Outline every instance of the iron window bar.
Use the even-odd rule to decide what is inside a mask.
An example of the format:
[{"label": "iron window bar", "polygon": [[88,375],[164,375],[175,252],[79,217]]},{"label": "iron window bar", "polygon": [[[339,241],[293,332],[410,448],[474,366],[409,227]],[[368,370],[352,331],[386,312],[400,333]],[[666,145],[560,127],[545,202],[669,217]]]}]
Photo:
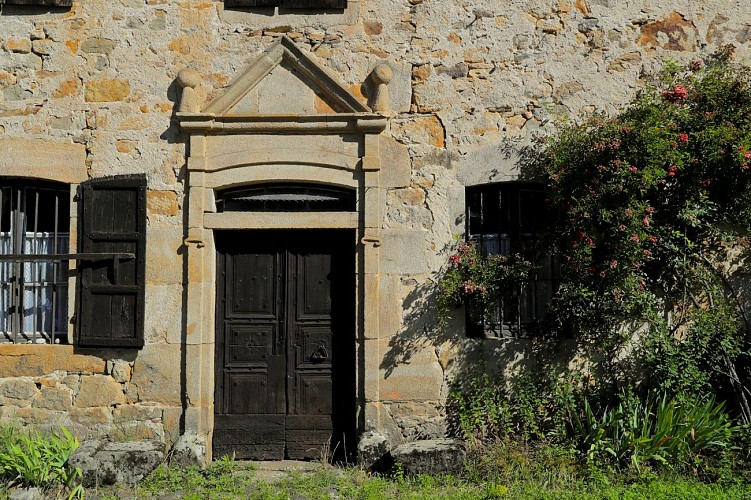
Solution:
[{"label": "iron window bar", "polygon": [[[42,279],[41,273],[35,265],[31,270],[32,276],[31,282],[17,282],[15,293],[11,293],[10,309],[26,306],[23,302],[26,292],[30,291],[33,295],[32,308],[37,309],[42,302],[41,294],[45,288],[52,287],[52,302],[51,331],[46,332],[38,314],[33,314],[32,319],[33,325],[28,339],[29,332],[24,331],[23,325],[23,318],[15,318],[11,316],[10,330],[4,334],[9,336],[6,341],[17,343],[25,338],[30,343],[35,344],[41,342],[58,343],[65,333],[56,331],[58,282],[58,263],[72,260],[93,262],[112,261],[113,265],[113,280],[116,285],[119,281],[119,262],[136,259],[135,253],[121,252],[99,252],[93,253],[35,254],[0,254],[0,263],[7,262],[15,266],[20,266],[24,263],[47,262],[53,262],[53,280]],[[18,277],[12,277],[10,281],[18,281]]]},{"label": "iron window bar", "polygon": [[80,253],[58,254],[0,254],[0,262],[7,261],[16,262],[61,261],[79,260],[94,261],[113,260],[117,261],[122,260],[131,260],[136,258],[135,253],[120,252],[106,253]]},{"label": "iron window bar", "polygon": [[542,235],[539,231],[542,221],[546,215],[542,198],[546,193],[537,185],[519,182],[508,182],[469,187],[466,192],[466,239],[482,256],[497,255],[508,256],[517,253],[538,267],[526,280],[506,290],[495,304],[491,305],[489,310],[468,310],[468,335],[475,336],[510,338],[521,338],[529,336],[540,326],[548,303],[558,285],[558,262],[555,254],[541,254],[539,245]]}]

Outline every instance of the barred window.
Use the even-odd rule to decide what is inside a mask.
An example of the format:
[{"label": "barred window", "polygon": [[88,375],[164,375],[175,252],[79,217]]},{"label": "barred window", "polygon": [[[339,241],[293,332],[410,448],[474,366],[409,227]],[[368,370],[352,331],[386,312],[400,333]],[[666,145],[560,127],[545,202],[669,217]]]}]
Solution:
[{"label": "barred window", "polygon": [[69,253],[69,187],[63,184],[4,179],[0,181],[0,254],[10,257],[0,261],[0,342],[29,343],[67,343],[68,292],[67,265],[49,256]]},{"label": "barred window", "polygon": [[558,256],[545,251],[543,240],[545,223],[550,216],[550,210],[546,202],[547,194],[543,185],[519,182],[508,182],[468,187],[466,191],[467,237],[483,255],[508,255],[517,254],[535,265],[535,269],[527,281],[514,289],[506,290],[501,299],[490,311],[477,311],[469,308],[467,320],[467,335],[472,336],[501,337],[523,337],[535,332],[544,316],[549,302],[559,282],[559,265]]}]

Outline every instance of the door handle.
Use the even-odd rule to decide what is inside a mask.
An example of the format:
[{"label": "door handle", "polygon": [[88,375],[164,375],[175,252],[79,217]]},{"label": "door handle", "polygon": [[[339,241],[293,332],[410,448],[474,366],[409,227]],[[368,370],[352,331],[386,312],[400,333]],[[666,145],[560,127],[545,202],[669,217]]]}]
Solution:
[{"label": "door handle", "polygon": [[319,363],[325,361],[328,357],[328,352],[326,348],[324,343],[320,343],[317,348],[310,356],[310,360],[315,363]]}]

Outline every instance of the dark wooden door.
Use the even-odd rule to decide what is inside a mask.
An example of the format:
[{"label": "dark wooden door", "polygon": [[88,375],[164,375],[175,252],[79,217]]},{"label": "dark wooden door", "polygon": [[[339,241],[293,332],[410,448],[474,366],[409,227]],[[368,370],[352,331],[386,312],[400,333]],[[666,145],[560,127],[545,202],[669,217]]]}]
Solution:
[{"label": "dark wooden door", "polygon": [[322,454],[341,459],[352,453],[355,411],[354,334],[354,234],[349,231],[230,231],[217,233],[217,303],[214,456],[231,455],[246,459],[320,459]]}]

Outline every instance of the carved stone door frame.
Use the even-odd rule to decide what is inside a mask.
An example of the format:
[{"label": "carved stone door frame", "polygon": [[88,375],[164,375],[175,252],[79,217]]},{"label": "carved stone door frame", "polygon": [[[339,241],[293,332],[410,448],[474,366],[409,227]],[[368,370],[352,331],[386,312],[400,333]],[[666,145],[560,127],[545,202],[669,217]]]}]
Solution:
[{"label": "carved stone door frame", "polygon": [[[185,432],[194,432],[207,438],[210,451],[213,422],[216,272],[214,230],[249,229],[354,229],[358,243],[355,261],[356,303],[356,353],[358,432],[362,430],[366,419],[373,421],[365,405],[378,400],[378,361],[381,353],[365,351],[366,339],[378,338],[379,285],[379,252],[386,194],[381,182],[380,135],[387,126],[387,117],[368,108],[291,41],[284,37],[260,56],[225,92],[199,111],[178,112],[179,124],[189,136],[186,189],[187,221],[185,244],[187,255],[184,343],[202,345],[200,359],[187,361],[188,406],[185,410]],[[333,185],[357,190],[356,212],[282,213],[252,212],[216,212],[215,193],[225,188],[269,182],[312,183]],[[312,79],[343,112],[304,115],[238,114],[232,112],[232,107],[281,61],[294,65],[303,74]]]}]

